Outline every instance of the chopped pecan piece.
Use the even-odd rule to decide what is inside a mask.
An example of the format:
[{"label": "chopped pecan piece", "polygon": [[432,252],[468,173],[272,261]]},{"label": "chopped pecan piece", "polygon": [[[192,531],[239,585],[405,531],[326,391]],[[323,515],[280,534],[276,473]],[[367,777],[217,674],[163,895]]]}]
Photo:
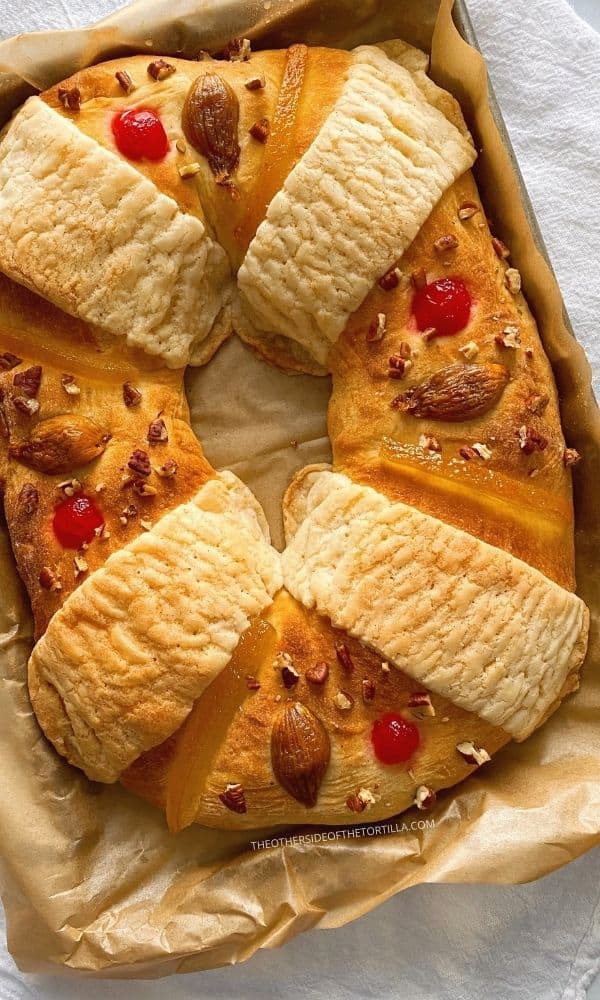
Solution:
[{"label": "chopped pecan piece", "polygon": [[219,794],[219,798],[226,808],[233,812],[240,814],[246,813],[247,810],[244,791],[242,785],[238,783],[228,783],[224,792]]},{"label": "chopped pecan piece", "polygon": [[546,437],[530,426],[523,425],[517,432],[520,447],[525,455],[530,455],[537,451],[543,452],[547,447],[549,442]]},{"label": "chopped pecan piece", "polygon": [[461,756],[470,764],[478,766],[491,760],[490,754],[483,748],[476,748],[474,744],[470,741],[466,741],[457,745],[456,749]]},{"label": "chopped pecan piece", "polygon": [[137,474],[146,477],[150,475],[151,471],[151,465],[148,453],[140,449],[135,449],[132,454],[127,464],[127,467]]},{"label": "chopped pecan piece", "polygon": [[475,442],[472,446],[472,448],[479,457],[487,461],[492,458],[492,451],[486,444],[479,442]]},{"label": "chopped pecan piece", "polygon": [[475,359],[479,353],[479,347],[475,341],[470,341],[458,350],[463,355],[467,361],[471,361]]},{"label": "chopped pecan piece", "polygon": [[78,113],[81,108],[81,93],[78,87],[67,88],[63,86],[59,86],[57,93],[58,98],[60,102],[67,111]]},{"label": "chopped pecan piece", "polygon": [[29,398],[22,396],[15,396],[12,400],[13,405],[17,411],[28,417],[32,417],[39,412],[40,406],[38,399]]},{"label": "chopped pecan piece", "polygon": [[522,286],[522,281],[520,272],[515,268],[508,268],[505,275],[505,283],[510,293],[515,296],[520,293]]},{"label": "chopped pecan piece", "polygon": [[368,678],[364,678],[362,682],[362,698],[364,703],[368,703],[372,702],[375,696],[376,690],[376,686],[373,680]]},{"label": "chopped pecan piece", "polygon": [[152,421],[148,428],[147,439],[151,445],[169,442],[168,434],[165,422],[161,417],[158,417]]},{"label": "chopped pecan piece", "polygon": [[386,331],[386,313],[378,313],[375,319],[371,322],[366,335],[366,340],[368,343],[372,343],[381,341],[385,335]]},{"label": "chopped pecan piece", "polygon": [[565,448],[563,455],[563,462],[566,467],[572,467],[578,464],[581,460],[581,455],[576,449],[572,448]]},{"label": "chopped pecan piece", "polygon": [[370,808],[375,802],[375,798],[370,790],[365,788],[360,788],[355,792],[353,793],[347,798],[346,803],[347,808],[356,813],[360,813]]},{"label": "chopped pecan piece", "polygon": [[69,374],[63,374],[61,377],[61,384],[67,395],[74,396],[80,395],[81,391],[75,380],[74,376]]},{"label": "chopped pecan piece", "polygon": [[503,331],[502,334],[496,335],[494,339],[496,344],[500,347],[507,349],[512,349],[517,350],[520,346],[520,336],[519,327],[512,325],[507,325]]},{"label": "chopped pecan piece", "polygon": [[508,259],[510,255],[510,251],[503,241],[496,237],[492,237],[491,241],[494,250],[496,254],[500,259],[504,260]]},{"label": "chopped pecan piece", "polygon": [[391,291],[399,285],[401,274],[401,272],[398,267],[393,267],[380,277],[378,284],[383,291]]},{"label": "chopped pecan piece", "polygon": [[178,463],[173,459],[168,459],[163,465],[153,467],[157,475],[162,478],[172,478],[177,474],[178,468]]},{"label": "chopped pecan piece", "polygon": [[261,687],[260,683],[257,678],[252,675],[247,674],[246,677],[246,686],[248,690],[257,690]]},{"label": "chopped pecan piece", "polygon": [[433,808],[436,802],[436,795],[435,791],[423,785],[417,788],[415,795],[414,803],[419,810],[425,811]]},{"label": "chopped pecan piece", "polygon": [[223,50],[222,55],[227,59],[231,61],[249,61],[251,53],[251,41],[247,38],[234,37],[229,41]]},{"label": "chopped pecan piece", "polygon": [[0,370],[8,371],[22,363],[22,359],[10,352],[5,352],[0,355]]},{"label": "chopped pecan piece", "polygon": [[422,434],[419,438],[419,446],[423,449],[435,453],[442,453],[442,446],[435,436],[426,434]]},{"label": "chopped pecan piece", "polygon": [[344,670],[348,673],[352,673],[354,666],[350,652],[346,644],[342,642],[338,642],[335,646],[335,650],[338,661]]},{"label": "chopped pecan piece", "polygon": [[417,718],[434,717],[436,714],[429,693],[425,691],[412,692],[409,697],[408,706],[412,714]]},{"label": "chopped pecan piece", "polygon": [[469,201],[464,201],[459,207],[458,212],[458,216],[461,221],[465,221],[473,217],[479,211],[479,207],[475,202]]},{"label": "chopped pecan piece", "polygon": [[342,711],[349,711],[353,707],[354,699],[346,692],[340,690],[335,694],[333,701],[337,708]]},{"label": "chopped pecan piece", "polygon": [[75,574],[76,578],[88,572],[89,567],[87,562],[85,558],[80,555],[76,555],[73,560]]},{"label": "chopped pecan piece", "polygon": [[456,249],[459,245],[459,239],[453,234],[447,234],[437,239],[434,243],[434,248],[437,253],[444,253]]},{"label": "chopped pecan piece", "polygon": [[143,479],[135,479],[132,485],[134,492],[141,497],[151,497],[157,495],[157,489],[153,486]]},{"label": "chopped pecan piece", "polygon": [[308,669],[305,673],[305,677],[308,682],[315,685],[321,685],[325,683],[329,675],[329,666],[325,661],[321,661]]},{"label": "chopped pecan piece", "polygon": [[179,176],[183,179],[187,179],[195,176],[202,170],[201,164],[197,162],[188,163],[178,167]]},{"label": "chopped pecan piece", "polygon": [[49,567],[43,567],[39,575],[39,584],[44,589],[55,592],[62,590],[62,585],[59,576]]},{"label": "chopped pecan piece", "polygon": [[550,401],[549,396],[546,394],[541,395],[535,394],[529,398],[527,405],[528,409],[535,415],[540,416],[544,413]]},{"label": "chopped pecan piece", "polygon": [[394,355],[389,358],[388,362],[389,366],[388,375],[389,379],[400,380],[405,376],[412,366],[412,360],[403,358],[399,355]]},{"label": "chopped pecan piece", "polygon": [[120,70],[115,73],[115,77],[121,88],[127,95],[131,94],[135,90],[135,86],[129,73],[125,70]]},{"label": "chopped pecan piece", "polygon": [[153,79],[157,81],[161,81],[173,75],[176,71],[176,67],[165,60],[161,58],[150,63],[147,68],[148,75]]},{"label": "chopped pecan piece", "polygon": [[126,407],[134,407],[140,404],[142,397],[141,393],[130,381],[126,381],[123,385],[123,399]]},{"label": "chopped pecan piece", "polygon": [[424,268],[418,268],[412,273],[411,278],[414,287],[418,290],[424,288],[427,284],[427,276]]},{"label": "chopped pecan piece", "polygon": [[13,385],[19,388],[24,395],[31,398],[36,397],[41,383],[42,371],[41,366],[37,365],[16,373],[13,377]]},{"label": "chopped pecan piece", "polygon": [[253,77],[247,80],[244,85],[246,89],[250,91],[254,91],[259,90],[264,88],[266,83],[264,75]]},{"label": "chopped pecan piece", "polygon": [[467,461],[474,459],[478,457],[477,453],[472,447],[468,446],[462,446],[459,451],[460,456]]},{"label": "chopped pecan piece", "polygon": [[270,133],[270,125],[269,120],[265,117],[263,117],[257,121],[249,128],[249,134],[256,140],[261,143],[265,143],[269,137]]},{"label": "chopped pecan piece", "polygon": [[18,509],[26,515],[31,516],[37,510],[39,503],[39,491],[30,483],[25,483],[18,494],[17,503]]},{"label": "chopped pecan piece", "polygon": [[282,681],[286,689],[290,689],[298,683],[300,676],[290,660],[290,663],[285,665],[281,669],[281,675]]}]

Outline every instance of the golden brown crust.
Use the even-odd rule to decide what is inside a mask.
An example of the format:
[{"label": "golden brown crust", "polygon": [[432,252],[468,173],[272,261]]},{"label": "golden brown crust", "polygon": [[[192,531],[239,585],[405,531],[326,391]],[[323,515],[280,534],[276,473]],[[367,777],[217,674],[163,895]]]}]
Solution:
[{"label": "golden brown crust", "polygon": [[[336,469],[517,555],[565,587],[573,588],[573,521],[569,474],[562,462],[564,447],[553,378],[524,298],[506,289],[506,266],[495,253],[474,181],[469,173],[446,194],[399,265],[407,275],[424,268],[430,279],[448,274],[463,276],[477,299],[473,320],[461,334],[424,343],[410,322],[413,288],[402,283],[387,293],[376,285],[330,354],[335,385],[328,416]],[[374,718],[393,709],[410,717],[409,699],[420,687],[393,667],[387,673],[378,657],[281,592],[264,618],[275,631],[274,646],[245,671],[254,678],[239,697],[227,667],[201,698],[181,730],[137,760],[122,777],[124,785],[161,807],[168,806],[175,768],[192,721],[206,730],[211,764],[194,814],[197,821],[213,827],[249,828],[267,824],[355,822],[358,790],[365,787],[375,798],[363,815],[378,820],[412,805],[418,785],[438,790],[459,782],[473,770],[455,747],[468,741],[492,754],[509,741],[505,732],[433,695],[435,715],[416,720],[423,741],[410,766],[381,767],[373,753],[369,736]],[[0,476],[6,481],[5,505],[18,566],[32,599],[37,636],[80,579],[74,572],[73,553],[60,549],[49,526],[63,474],[48,476],[7,458],[7,444],[19,444],[40,419],[75,412],[94,420],[111,437],[102,456],[73,473],[103,508],[111,537],[95,540],[83,554],[91,572],[142,529],[141,520],[153,521],[191,496],[212,473],[191,430],[180,376],[48,305],[33,294],[0,278],[1,348],[23,358],[21,366],[0,376],[10,435],[0,445]],[[290,51],[254,53],[250,63],[170,61],[176,72],[157,82],[148,73],[151,57],[137,56],[88,68],[61,85],[79,88],[85,107],[78,115],[64,109],[55,87],[42,98],[106,148],[115,149],[110,124],[116,110],[136,106],[156,107],[168,128],[172,150],[163,162],[134,164],[185,211],[204,220],[237,269],[273,194],[317,133],[340,92],[349,57],[347,53],[296,46]],[[493,406],[474,419],[433,421],[391,407],[392,399],[448,365],[468,363],[459,348],[477,342],[477,364],[502,365],[511,376]],[[182,139],[181,112],[188,88],[199,76],[212,72],[223,76],[239,98],[241,156],[232,187],[219,187],[205,159]],[[300,701],[325,725],[331,739],[331,756],[315,810],[296,800],[275,781],[270,750],[273,722],[286,705]],[[150,474],[156,495],[138,498],[125,470],[135,448],[177,462],[178,474],[171,479]],[[240,334],[268,360],[289,371],[323,371],[283,338],[268,340],[240,327]],[[41,363],[40,412],[32,420],[14,411],[14,373]],[[212,696],[233,711],[220,740],[210,745]],[[248,133],[253,123],[266,116],[274,127],[280,110],[280,141],[262,144]],[[401,354],[405,340],[412,346],[412,366],[403,380],[389,379],[389,358]],[[548,440],[545,449],[526,456],[517,437],[523,424]],[[233,811],[222,798],[230,784],[243,786],[247,812]],[[160,414],[168,429],[168,444],[147,443],[148,425]],[[292,688],[285,687],[276,653],[287,654],[300,677]],[[387,314],[384,340],[367,344],[366,331],[379,312]],[[500,347],[494,338],[513,325],[519,328],[521,348]],[[492,453],[490,460],[460,457],[460,448],[486,442]],[[30,515],[24,508],[22,490],[27,483],[39,492],[40,504]],[[61,592],[40,588],[39,576],[46,567],[61,580]],[[205,361],[231,329],[225,321],[205,345]],[[124,405],[123,382],[130,382],[143,394],[138,406]],[[458,248],[439,254],[433,244],[448,233],[458,236]],[[321,685],[306,677],[320,663],[328,663],[330,677]],[[126,70],[137,89],[127,96],[114,75]],[[422,434],[436,436],[442,453],[418,446]],[[354,669],[345,671],[335,647],[345,643]],[[73,375],[80,395],[68,395],[61,380],[64,374]],[[194,162],[201,167],[191,179],[181,179],[179,168]],[[249,91],[244,84],[252,77],[265,77],[265,87]],[[459,208],[469,202],[477,209],[467,220],[458,219]],[[139,510],[122,524],[123,510],[132,502]],[[461,122],[455,102],[448,97],[447,112]],[[348,694],[351,708],[340,708],[335,695]],[[373,699],[364,701],[364,681],[374,688]],[[563,693],[573,689],[577,678],[570,676]],[[49,703],[43,714],[61,711]],[[549,396],[541,414],[539,397]]]},{"label": "golden brown crust", "polygon": [[[387,292],[376,286],[352,319],[331,354],[334,386],[329,409],[329,430],[333,448],[334,468],[456,526],[519,557],[569,589],[574,589],[573,515],[570,474],[563,461],[565,447],[554,380],[533,319],[523,295],[512,295],[506,286],[507,264],[497,256],[472,174],[465,175],[446,193],[399,264],[408,281]],[[483,416],[455,421],[422,418],[392,407],[392,401],[447,366],[469,363],[460,349],[473,342],[477,346],[474,365],[503,365],[511,377],[496,403]],[[427,340],[416,330],[410,307],[415,291],[411,277],[423,269],[429,281],[448,275],[462,277],[476,302],[472,319],[459,334]],[[520,447],[519,430],[526,425],[545,439],[544,450],[528,454]],[[402,345],[408,345],[411,365],[403,379],[389,378],[389,358],[403,353]],[[367,330],[379,312],[386,315],[386,333],[381,341],[367,343]],[[460,452],[478,442],[489,446],[491,457],[465,459]],[[459,239],[456,249],[440,254],[433,245],[448,233]],[[516,327],[521,346],[502,346],[497,339]],[[435,437],[441,447],[440,453],[418,445],[422,435]],[[478,207],[474,215],[462,222],[458,210],[467,203]]]}]

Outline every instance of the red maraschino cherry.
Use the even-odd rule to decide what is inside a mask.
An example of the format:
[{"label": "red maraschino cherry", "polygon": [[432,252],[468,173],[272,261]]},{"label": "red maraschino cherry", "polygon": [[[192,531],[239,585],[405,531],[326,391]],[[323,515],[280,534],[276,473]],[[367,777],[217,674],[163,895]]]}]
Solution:
[{"label": "red maraschino cherry", "polygon": [[116,113],[112,121],[112,129],[118,150],[126,157],[131,160],[138,161],[144,159],[155,161],[163,159],[169,151],[169,141],[163,125],[158,115],[154,110],[147,108],[135,108]]},{"label": "red maraschino cherry", "polygon": [[417,726],[405,719],[399,713],[389,712],[374,721],[370,738],[376,755],[382,763],[392,765],[407,761],[418,748],[420,741],[420,734]]},{"label": "red maraschino cherry", "polygon": [[435,329],[438,335],[452,335],[463,329],[469,321],[472,301],[471,296],[465,284],[460,278],[446,277],[432,282],[417,291],[413,300],[412,308],[419,330]]},{"label": "red maraschino cherry", "polygon": [[53,521],[53,528],[57,539],[64,548],[78,549],[85,543],[91,542],[95,535],[95,530],[103,525],[104,520],[98,508],[90,498],[83,494],[78,494],[62,501],[55,510]]}]

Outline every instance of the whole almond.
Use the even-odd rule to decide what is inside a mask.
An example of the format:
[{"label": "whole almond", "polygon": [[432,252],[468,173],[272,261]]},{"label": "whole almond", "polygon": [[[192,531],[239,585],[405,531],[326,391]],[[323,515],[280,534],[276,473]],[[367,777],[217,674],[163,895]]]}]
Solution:
[{"label": "whole almond", "polygon": [[66,414],[41,421],[28,438],[9,447],[9,455],[23,464],[40,472],[50,475],[66,473],[77,467],[85,465],[97,458],[103,453],[110,436],[91,419],[75,414]]},{"label": "whole almond", "polygon": [[271,757],[274,774],[279,783],[298,801],[309,808],[316,804],[319,788],[330,760],[330,741],[326,730],[321,721],[300,701],[285,706],[275,721],[272,732],[271,743]]},{"label": "whole almond", "polygon": [[395,407],[416,417],[453,422],[469,420],[482,415],[489,411],[499,400],[509,380],[509,372],[505,366],[498,364],[489,363],[476,365],[453,364],[435,373],[418,385],[399,397]]},{"label": "whole almond", "polygon": [[238,98],[230,86],[219,75],[207,72],[193,83],[186,97],[182,118],[183,130],[187,140],[207,159],[210,167],[218,182],[223,183],[238,164],[240,153],[238,138],[239,108]]}]

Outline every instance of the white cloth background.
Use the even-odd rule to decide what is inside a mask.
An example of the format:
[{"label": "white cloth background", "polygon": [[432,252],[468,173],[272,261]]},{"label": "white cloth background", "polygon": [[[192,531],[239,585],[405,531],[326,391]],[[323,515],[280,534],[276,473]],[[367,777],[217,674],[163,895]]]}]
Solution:
[{"label": "white cloth background", "polygon": [[[0,947],[0,1000],[100,998],[172,998],[213,997],[249,1000],[290,995],[296,998],[409,998],[413,1000],[581,1000],[600,965],[600,849],[546,879],[524,887],[423,886],[405,892],[361,920],[337,931],[312,932],[294,940],[282,950],[260,953],[244,966],[151,983],[105,983],[21,975]],[[468,0],[473,19],[538,217],[577,333],[595,368],[596,389],[600,390],[600,338],[597,333],[600,283],[597,225],[600,205],[600,36],[577,18],[565,0]],[[0,0],[0,34],[7,36],[28,29],[86,24],[115,9],[117,0],[11,0]]]}]

